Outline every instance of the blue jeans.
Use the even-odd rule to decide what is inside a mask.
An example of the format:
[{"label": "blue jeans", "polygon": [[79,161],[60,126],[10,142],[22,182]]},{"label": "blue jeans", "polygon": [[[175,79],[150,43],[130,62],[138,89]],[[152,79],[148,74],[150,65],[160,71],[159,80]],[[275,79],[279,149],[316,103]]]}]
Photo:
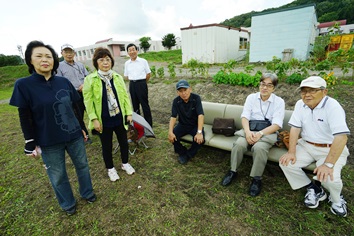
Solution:
[{"label": "blue jeans", "polygon": [[46,147],[41,147],[42,151],[42,158],[46,166],[46,170],[60,206],[64,210],[68,210],[76,205],[76,201],[73,194],[66,170],[65,157],[65,150],[67,151],[74,165],[78,179],[79,185],[79,191],[82,198],[88,199],[94,195],[86,153],[85,145],[82,137],[81,137],[66,143],[62,143]]}]

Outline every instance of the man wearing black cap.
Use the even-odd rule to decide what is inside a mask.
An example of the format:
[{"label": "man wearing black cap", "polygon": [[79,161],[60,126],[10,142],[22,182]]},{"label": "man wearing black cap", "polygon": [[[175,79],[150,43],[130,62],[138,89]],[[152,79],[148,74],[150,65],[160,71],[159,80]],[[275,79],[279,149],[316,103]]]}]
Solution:
[{"label": "man wearing black cap", "polygon": [[[192,93],[191,94],[192,90],[189,84],[186,80],[181,80],[176,84],[177,94],[178,96],[173,100],[172,107],[172,112],[170,121],[169,126],[169,131],[168,138],[170,142],[174,145],[174,149],[176,153],[178,153],[179,157],[178,159],[181,164],[186,164],[191,158],[195,156],[197,152],[204,142],[204,133],[203,129],[204,121],[204,114],[200,96],[196,94]],[[187,134],[192,135],[193,139],[192,146],[188,149],[180,143],[180,138]],[[178,117],[179,123],[175,126],[177,118]]]}]

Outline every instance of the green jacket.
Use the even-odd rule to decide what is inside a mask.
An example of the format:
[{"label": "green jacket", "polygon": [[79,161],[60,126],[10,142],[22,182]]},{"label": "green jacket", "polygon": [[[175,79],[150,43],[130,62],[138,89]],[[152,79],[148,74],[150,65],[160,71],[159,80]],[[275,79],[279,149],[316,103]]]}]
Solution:
[{"label": "green jacket", "polygon": [[[88,116],[89,120],[89,129],[92,130],[94,129],[93,123],[92,121],[97,118],[102,126],[102,116],[101,118],[102,112],[102,81],[98,75],[97,71],[96,71],[86,76],[84,80],[83,91],[84,102]],[[114,86],[117,92],[118,98],[119,103],[123,118],[127,115],[132,115],[132,109],[129,97],[127,92],[125,83],[123,77],[117,73],[113,71],[113,80]],[[126,130],[129,126],[123,122]]]}]

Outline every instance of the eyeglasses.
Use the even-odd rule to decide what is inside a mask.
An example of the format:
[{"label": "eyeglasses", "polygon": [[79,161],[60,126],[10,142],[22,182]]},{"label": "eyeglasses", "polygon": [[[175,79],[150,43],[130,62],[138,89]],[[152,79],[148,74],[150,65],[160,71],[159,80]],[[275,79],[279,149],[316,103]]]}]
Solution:
[{"label": "eyeglasses", "polygon": [[66,54],[73,54],[76,53],[72,50],[64,50],[62,51]]},{"label": "eyeglasses", "polygon": [[100,63],[106,62],[110,63],[112,60],[108,57],[106,58],[101,58],[96,61]]},{"label": "eyeglasses", "polygon": [[265,87],[269,89],[275,88],[274,87],[274,85],[272,84],[268,84],[261,82],[259,86],[260,87]]},{"label": "eyeglasses", "polygon": [[302,89],[300,93],[302,94],[300,95],[306,95],[308,93],[313,95],[314,94],[323,89]]}]

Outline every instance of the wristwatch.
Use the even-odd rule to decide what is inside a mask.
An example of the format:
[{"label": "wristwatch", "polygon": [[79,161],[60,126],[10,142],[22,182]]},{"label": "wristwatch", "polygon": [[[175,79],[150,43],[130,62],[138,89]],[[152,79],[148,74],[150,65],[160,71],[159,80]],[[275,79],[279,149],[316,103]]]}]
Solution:
[{"label": "wristwatch", "polygon": [[332,169],[334,166],[334,164],[332,163],[326,162],[323,164],[327,166],[327,167]]},{"label": "wristwatch", "polygon": [[261,137],[265,134],[261,131],[259,131],[257,132],[261,134]]},{"label": "wristwatch", "polygon": [[202,130],[198,130],[197,132],[198,134],[202,134]]}]

